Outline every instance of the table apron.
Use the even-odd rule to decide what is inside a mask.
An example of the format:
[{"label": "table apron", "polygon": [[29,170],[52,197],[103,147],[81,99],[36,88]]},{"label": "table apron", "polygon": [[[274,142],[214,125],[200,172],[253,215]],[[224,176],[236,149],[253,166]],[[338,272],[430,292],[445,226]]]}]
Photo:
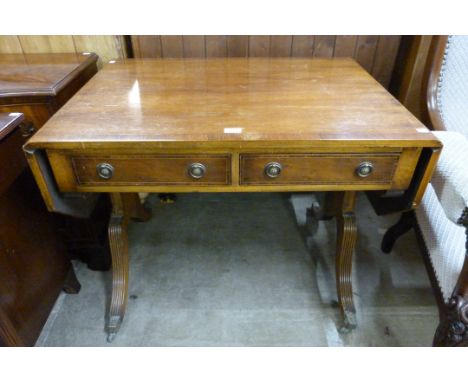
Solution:
[{"label": "table apron", "polygon": [[[331,152],[305,152],[301,153],[284,151],[278,152],[270,152],[182,153],[178,154],[170,153],[141,154],[107,153],[100,155],[96,153],[47,150],[48,161],[60,192],[239,192],[334,191],[405,190],[409,184],[420,154],[421,148],[405,148],[398,152],[357,152],[353,153]],[[359,166],[370,166],[371,174],[359,174]],[[197,171],[203,171],[199,178],[190,172],[191,167],[198,167]],[[269,174],[269,166],[279,174]]]}]

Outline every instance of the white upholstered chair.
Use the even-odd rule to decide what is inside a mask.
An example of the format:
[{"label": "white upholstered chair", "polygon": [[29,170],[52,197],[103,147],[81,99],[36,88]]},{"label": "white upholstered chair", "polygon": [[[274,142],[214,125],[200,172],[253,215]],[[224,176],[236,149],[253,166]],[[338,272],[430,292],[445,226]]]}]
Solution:
[{"label": "white upholstered chair", "polygon": [[396,239],[411,228],[415,228],[425,256],[426,263],[439,306],[440,322],[434,337],[434,345],[468,345],[468,262],[467,258],[468,212],[468,36],[438,36],[433,39],[427,66],[424,101],[430,123],[444,146],[432,179],[426,191],[420,206],[414,211],[404,213],[398,223],[387,231],[382,243],[382,249],[386,252],[390,251]]}]

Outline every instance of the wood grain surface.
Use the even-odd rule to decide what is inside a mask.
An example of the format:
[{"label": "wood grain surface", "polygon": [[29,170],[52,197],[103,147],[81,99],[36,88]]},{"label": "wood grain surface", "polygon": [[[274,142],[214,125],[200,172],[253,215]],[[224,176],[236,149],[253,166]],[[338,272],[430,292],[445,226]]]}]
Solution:
[{"label": "wood grain surface", "polygon": [[107,65],[64,106],[29,142],[28,147],[80,149],[137,148],[141,150],[156,148],[235,147],[240,148],[281,145],[287,142],[289,146],[345,147],[404,147],[441,146],[436,138],[414,117],[363,69],[354,60],[346,58],[325,59],[241,58],[131,60]]}]

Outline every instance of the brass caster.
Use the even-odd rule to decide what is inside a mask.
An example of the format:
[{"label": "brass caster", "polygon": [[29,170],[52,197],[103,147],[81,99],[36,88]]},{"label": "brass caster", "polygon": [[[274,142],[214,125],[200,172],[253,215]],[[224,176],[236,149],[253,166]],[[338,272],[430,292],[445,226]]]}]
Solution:
[{"label": "brass caster", "polygon": [[114,339],[116,335],[116,333],[108,333],[107,338],[107,342],[109,343],[113,342]]},{"label": "brass caster", "polygon": [[343,320],[343,325],[338,328],[338,332],[341,334],[347,334],[349,333],[357,327],[357,323],[355,313],[353,312],[345,312],[345,314]]}]

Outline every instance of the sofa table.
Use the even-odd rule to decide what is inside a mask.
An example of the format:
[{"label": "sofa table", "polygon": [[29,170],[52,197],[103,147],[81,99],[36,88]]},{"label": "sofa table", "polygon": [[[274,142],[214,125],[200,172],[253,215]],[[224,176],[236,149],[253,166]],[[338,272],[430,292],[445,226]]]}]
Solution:
[{"label": "sofa table", "polygon": [[439,155],[442,143],[352,59],[311,59],[224,58],[220,59],[188,59],[130,60],[109,63],[92,79],[28,141],[24,150],[49,210],[72,215],[81,209],[87,193],[110,192],[113,205],[109,228],[113,274],[111,304],[106,326],[110,340],[116,335],[125,312],[128,289],[128,259],[127,226],[131,218],[144,220],[149,217],[136,198],[137,192],[284,192],[329,191],[325,214],[337,217],[336,277],[338,298],[345,329],[356,327],[351,276],[352,256],[357,236],[354,209],[356,191],[366,191],[378,213],[410,209],[419,203]]}]

